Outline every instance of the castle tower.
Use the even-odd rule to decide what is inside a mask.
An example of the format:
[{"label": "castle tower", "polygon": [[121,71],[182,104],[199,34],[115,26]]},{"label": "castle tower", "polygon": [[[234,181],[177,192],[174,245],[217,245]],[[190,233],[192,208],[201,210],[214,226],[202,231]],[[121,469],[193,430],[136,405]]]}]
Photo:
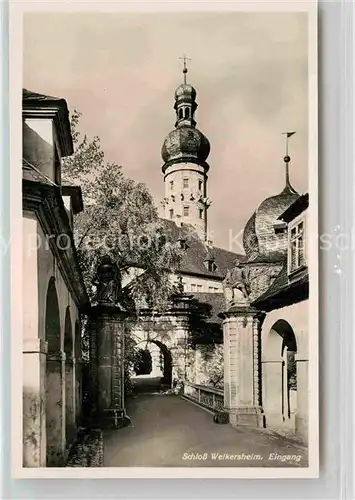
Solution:
[{"label": "castle tower", "polygon": [[174,107],[176,115],[175,129],[169,133],[164,142],[162,149],[162,156],[164,163],[162,170],[164,174],[165,192],[165,197],[163,201],[164,213],[165,218],[190,224],[194,226],[201,239],[205,242],[207,233],[207,212],[210,202],[207,196],[207,174],[209,167],[206,161],[210,151],[210,144],[207,138],[196,128],[195,113],[197,107],[196,98],[196,91],[193,86],[186,82],[186,58],[184,58],[184,82],[176,89]]}]

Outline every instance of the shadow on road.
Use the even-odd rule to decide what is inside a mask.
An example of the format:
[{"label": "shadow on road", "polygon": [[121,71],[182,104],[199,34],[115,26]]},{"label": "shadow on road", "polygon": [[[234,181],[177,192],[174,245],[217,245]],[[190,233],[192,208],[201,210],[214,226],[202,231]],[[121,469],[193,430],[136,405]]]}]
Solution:
[{"label": "shadow on road", "polygon": [[151,394],[166,393],[171,387],[165,383],[163,377],[153,377],[150,375],[139,375],[132,378],[133,390],[133,395],[144,394]]}]

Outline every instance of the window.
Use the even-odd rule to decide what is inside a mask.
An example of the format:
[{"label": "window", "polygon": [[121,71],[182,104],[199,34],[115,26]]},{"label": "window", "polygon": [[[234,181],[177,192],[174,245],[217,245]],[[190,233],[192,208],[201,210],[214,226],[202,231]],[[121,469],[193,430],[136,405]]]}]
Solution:
[{"label": "window", "polygon": [[181,249],[183,250],[187,250],[189,247],[186,240],[182,238],[181,237],[178,241]]},{"label": "window", "polygon": [[184,178],[183,181],[183,188],[188,188],[189,186],[189,180],[188,178]]},{"label": "window", "polygon": [[197,284],[197,292],[202,292],[203,287],[202,284]]},{"label": "window", "polygon": [[200,180],[198,182],[198,187],[199,191],[201,191],[203,187],[203,182],[204,181]]},{"label": "window", "polygon": [[217,266],[213,258],[209,258],[204,261],[205,266],[209,272],[213,272],[216,271],[217,267]]},{"label": "window", "polygon": [[185,119],[189,119],[190,115],[190,111],[189,108],[185,108]]},{"label": "window", "polygon": [[203,209],[199,209],[199,218],[202,219],[204,218],[204,210]]},{"label": "window", "polygon": [[183,117],[183,110],[181,107],[179,110],[179,119],[182,119]]},{"label": "window", "polygon": [[172,209],[169,210],[170,218],[171,219],[173,219],[174,214],[174,210]]},{"label": "window", "polygon": [[174,186],[174,181],[170,181],[170,190],[173,190]]},{"label": "window", "polygon": [[289,265],[288,263],[289,272],[292,272],[305,265],[306,264],[305,255],[305,248],[304,221],[297,222],[297,224],[290,228],[290,233],[289,256]]},{"label": "window", "polygon": [[183,208],[183,214],[185,217],[189,216],[189,208],[190,207],[186,206],[184,207]]},{"label": "window", "polygon": [[197,285],[195,284],[191,284],[191,290],[192,292],[196,292],[197,290]]}]

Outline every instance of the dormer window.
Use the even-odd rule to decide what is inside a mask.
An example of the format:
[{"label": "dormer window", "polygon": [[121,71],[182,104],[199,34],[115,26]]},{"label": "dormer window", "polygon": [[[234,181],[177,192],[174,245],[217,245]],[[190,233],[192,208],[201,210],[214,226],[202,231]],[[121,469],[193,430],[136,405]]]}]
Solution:
[{"label": "dormer window", "polygon": [[215,262],[214,258],[210,258],[206,260],[205,259],[204,263],[206,267],[209,272],[215,272],[217,268],[217,266]]},{"label": "dormer window", "polygon": [[290,274],[306,265],[305,238],[305,218],[297,220],[289,226],[289,236],[288,259],[288,273]]},{"label": "dormer window", "polygon": [[277,220],[274,224],[274,228],[275,234],[284,234],[286,231],[287,233],[287,223],[281,220]]},{"label": "dormer window", "polygon": [[178,241],[180,248],[180,249],[185,250],[187,250],[189,248],[187,243],[186,239],[182,238],[181,237]]}]

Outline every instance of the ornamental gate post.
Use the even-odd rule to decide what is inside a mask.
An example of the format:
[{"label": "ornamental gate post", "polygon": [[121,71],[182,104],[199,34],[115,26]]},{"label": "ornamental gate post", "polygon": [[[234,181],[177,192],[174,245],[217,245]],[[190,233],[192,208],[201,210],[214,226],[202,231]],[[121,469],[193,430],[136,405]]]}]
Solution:
[{"label": "ornamental gate post", "polygon": [[94,420],[100,427],[121,427],[128,422],[125,407],[124,384],[124,363],[126,320],[129,314],[116,305],[104,305],[100,304],[91,309],[89,324],[91,343],[90,361],[91,367],[90,373],[91,379],[91,403]]},{"label": "ornamental gate post", "polygon": [[260,356],[260,349],[261,325],[265,314],[249,306],[234,306],[223,314],[224,352],[224,405],[230,416],[230,422],[233,426],[248,425],[260,427],[264,425],[263,411],[261,405],[261,396],[260,377],[261,373]]}]

